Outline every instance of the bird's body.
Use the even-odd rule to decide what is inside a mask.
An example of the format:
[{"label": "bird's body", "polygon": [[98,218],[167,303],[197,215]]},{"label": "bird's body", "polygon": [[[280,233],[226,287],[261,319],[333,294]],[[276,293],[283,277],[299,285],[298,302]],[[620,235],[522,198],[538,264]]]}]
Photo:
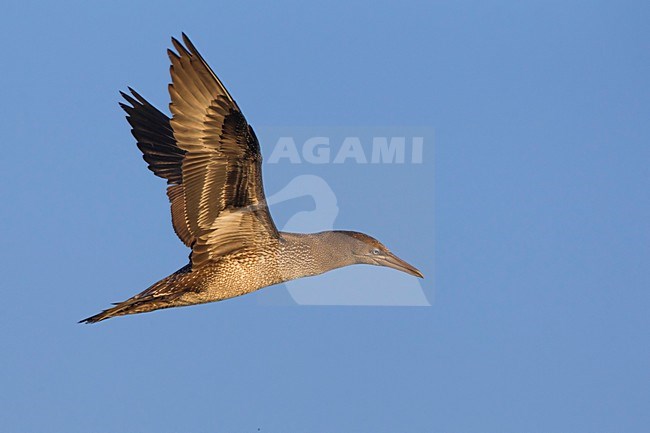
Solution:
[{"label": "bird's body", "polygon": [[169,118],[131,89],[132,95],[122,94],[130,105],[122,104],[139,148],[153,173],[167,180],[174,229],[183,243],[192,249],[189,264],[135,296],[83,321],[90,324],[115,316],[146,312],[159,309],[218,301],[246,294],[267,286],[302,277],[317,275],[339,267],[360,263],[388,266],[421,277],[420,272],[388,251],[380,242],[365,234],[345,231],[332,231],[310,234],[284,233],[277,230],[266,205],[261,176],[261,155],[257,138],[233,99],[187,37],[183,35],[185,46],[172,38],[177,54],[170,51],[172,83],[169,87],[173,117]]}]

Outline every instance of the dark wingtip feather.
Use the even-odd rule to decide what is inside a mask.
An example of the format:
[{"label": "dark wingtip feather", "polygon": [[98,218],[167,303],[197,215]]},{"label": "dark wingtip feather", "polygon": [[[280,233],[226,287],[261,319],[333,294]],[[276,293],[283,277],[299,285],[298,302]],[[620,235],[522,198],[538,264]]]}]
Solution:
[{"label": "dark wingtip feather", "polygon": [[131,87],[128,87],[129,90],[134,97],[139,101],[141,105],[151,105],[147,100]]},{"label": "dark wingtip feather", "polygon": [[180,60],[180,57],[177,53],[170,49],[167,49],[167,52],[168,56],[172,61],[177,60],[177,61]]},{"label": "dark wingtip feather", "polygon": [[121,96],[130,104],[133,106],[129,108],[134,108],[142,105],[142,103],[138,101],[131,96],[123,92],[120,92]]},{"label": "dark wingtip feather", "polygon": [[120,102],[118,103],[121,109],[122,108],[127,114],[127,119],[130,117],[134,108],[124,103]]},{"label": "dark wingtip feather", "polygon": [[187,35],[183,32],[182,33],[182,38],[185,45],[192,53],[198,53],[198,51],[196,49],[196,48]]},{"label": "dark wingtip feather", "polygon": [[172,37],[172,43],[177,51],[179,55],[184,56],[182,55],[191,56],[191,55],[187,50],[176,38]]}]

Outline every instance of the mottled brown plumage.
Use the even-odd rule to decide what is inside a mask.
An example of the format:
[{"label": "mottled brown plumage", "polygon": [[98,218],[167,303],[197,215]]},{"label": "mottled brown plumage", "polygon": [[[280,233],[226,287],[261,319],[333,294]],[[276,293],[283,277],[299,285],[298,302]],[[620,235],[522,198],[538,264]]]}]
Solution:
[{"label": "mottled brown plumage", "polygon": [[264,196],[261,171],[262,158],[258,139],[234,100],[188,38],[183,34],[184,45],[172,38],[176,52],[168,50],[172,82],[169,86],[171,119],[154,107],[130,87],[130,94],[121,93],[128,104],[121,104],[143,157],[154,174],[168,181],[167,194],[170,201],[173,227],[182,242],[192,250],[189,264],[139,294],[81,322],[94,323],[115,316],[139,313],[165,308],[217,301],[249,293],[264,287],[293,279],[320,274],[339,267],[362,263],[391,267],[422,278],[421,272],[388,251],[379,241],[362,233],[342,231],[302,234],[279,232],[270,215]]}]

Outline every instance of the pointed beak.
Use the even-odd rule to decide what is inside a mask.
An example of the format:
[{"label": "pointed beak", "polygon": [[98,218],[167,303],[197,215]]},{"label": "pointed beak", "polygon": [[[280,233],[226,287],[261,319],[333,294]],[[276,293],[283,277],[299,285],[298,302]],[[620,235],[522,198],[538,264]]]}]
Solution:
[{"label": "pointed beak", "polygon": [[383,266],[389,267],[409,274],[420,278],[424,278],[423,274],[416,268],[403,260],[392,254],[391,254],[384,257],[379,263]]}]

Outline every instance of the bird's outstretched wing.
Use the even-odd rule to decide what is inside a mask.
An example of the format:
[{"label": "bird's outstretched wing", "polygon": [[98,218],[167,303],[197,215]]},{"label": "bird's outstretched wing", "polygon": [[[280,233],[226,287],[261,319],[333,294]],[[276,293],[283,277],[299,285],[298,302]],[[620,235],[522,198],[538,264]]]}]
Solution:
[{"label": "bird's outstretched wing", "polygon": [[172,206],[172,221],[175,232],[186,246],[191,246],[195,240],[186,226],[182,181],[182,162],[186,152],[177,146],[170,123],[170,119],[148,102],[134,90],[130,88],[131,95],[120,92],[123,97],[130,105],[120,103],[120,106],[127,112],[127,119],[132,128],[132,133],[137,141],[137,145],[143,154],[143,158],[148,164],[148,168],[158,176],[166,179],[168,184],[167,193]]},{"label": "bird's outstretched wing", "polygon": [[248,124],[236,103],[184,33],[183,44],[172,38],[176,52],[168,50],[172,82],[169,86],[171,120],[131,89],[133,97],[123,94],[130,106],[123,104],[139,148],[153,173],[168,180],[168,194],[171,204],[173,226],[180,239],[192,249],[192,267],[196,268],[226,253],[254,247],[279,237],[265,201],[261,171],[262,158],[259,143],[252,128]]}]

